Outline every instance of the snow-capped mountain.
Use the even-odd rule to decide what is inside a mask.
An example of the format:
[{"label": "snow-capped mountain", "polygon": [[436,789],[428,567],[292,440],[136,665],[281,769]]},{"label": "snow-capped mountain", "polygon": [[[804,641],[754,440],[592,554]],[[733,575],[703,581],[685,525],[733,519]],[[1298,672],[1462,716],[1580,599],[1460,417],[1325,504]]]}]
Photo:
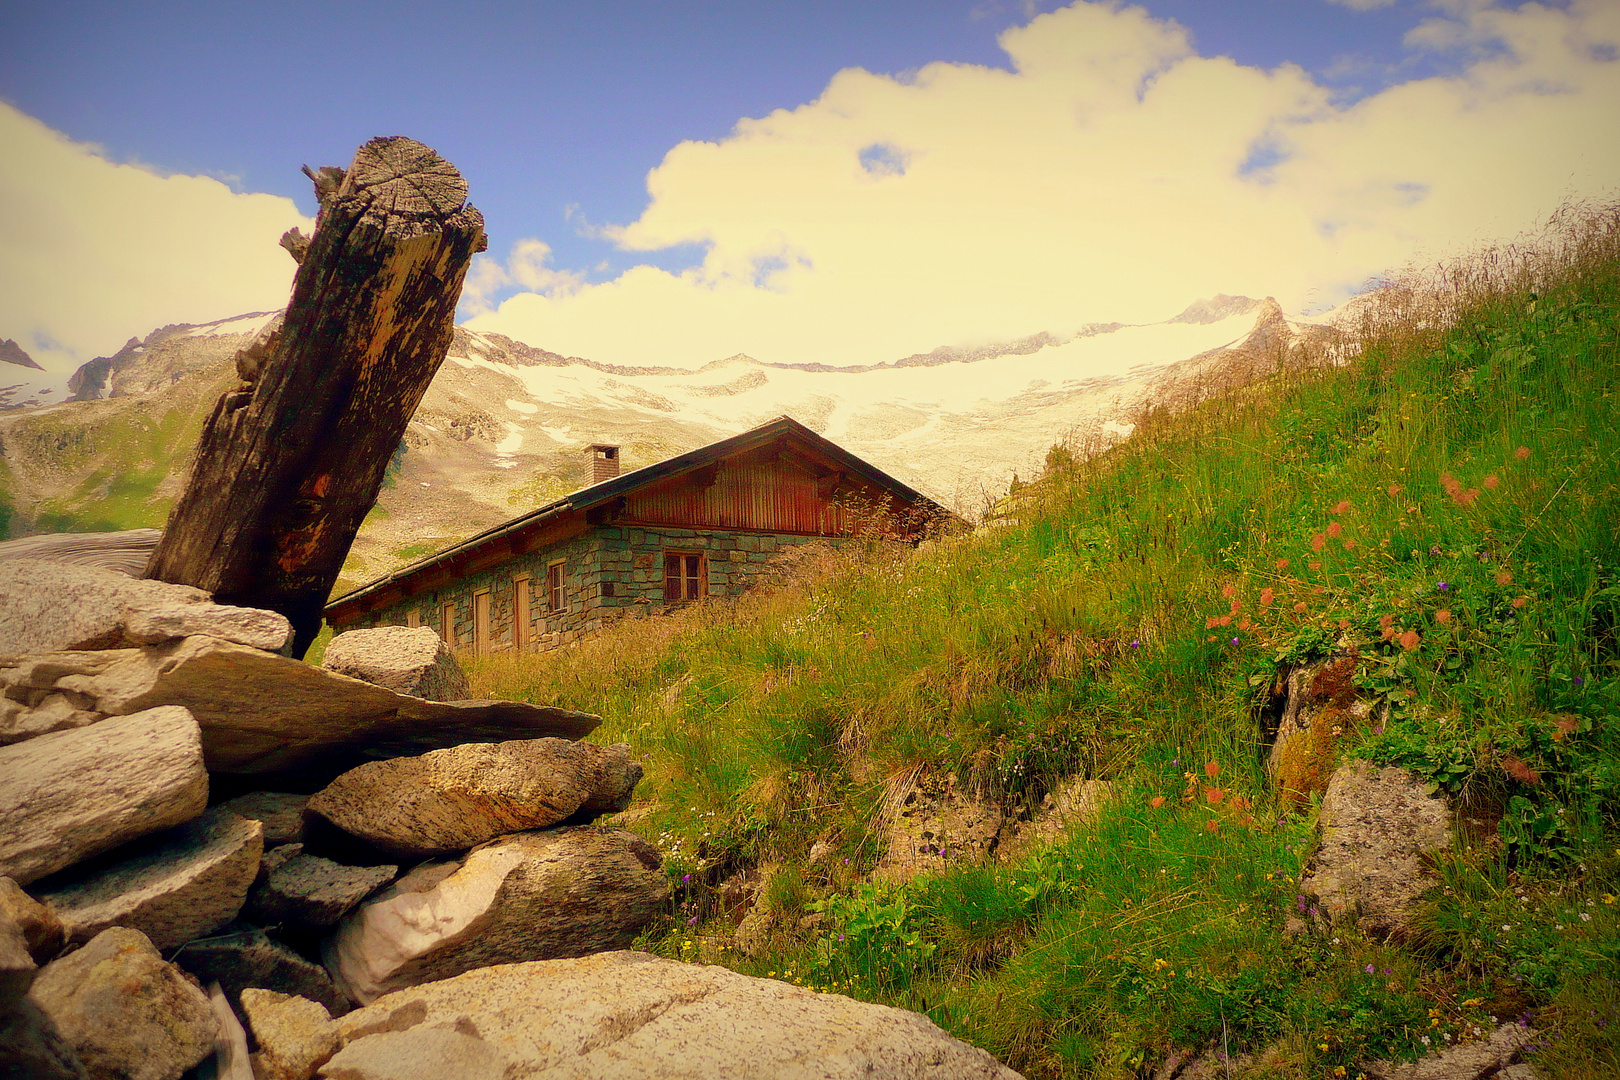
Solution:
[{"label": "snow-capped mountain", "polygon": [[[457,329],[447,357],[406,432],[404,453],[356,545],[346,577],[366,579],[588,483],[585,446],[600,442],[620,444],[624,469],[636,468],[788,414],[908,483],[971,515],[1005,491],[1012,475],[1035,476],[1055,442],[1097,449],[1125,436],[1143,405],[1188,402],[1215,385],[1260,377],[1282,364],[1330,354],[1336,334],[1319,320],[1287,319],[1274,301],[1221,296],[1194,304],[1176,318],[1150,325],[1094,324],[1068,335],[1040,334],[1012,342],[950,347],[865,367],[770,364],[740,354],[694,369],[616,366],[550,353],[501,336]],[[234,384],[233,356],[275,313],[255,313],[200,326],[167,326],[81,367],[58,393],[73,400],[0,412],[0,452],[7,470],[12,535],[67,529],[160,525],[182,482],[185,459],[215,398]]]}]

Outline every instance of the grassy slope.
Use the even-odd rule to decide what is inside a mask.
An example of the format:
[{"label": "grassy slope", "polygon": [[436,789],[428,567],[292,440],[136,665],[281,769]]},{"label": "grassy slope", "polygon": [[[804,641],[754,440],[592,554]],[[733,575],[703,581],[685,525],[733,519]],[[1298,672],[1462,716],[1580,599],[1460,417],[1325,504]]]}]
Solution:
[{"label": "grassy slope", "polygon": [[[649,946],[676,956],[717,955],[738,968],[919,1009],[1032,1076],[1137,1076],[1177,1050],[1270,1051],[1244,1075],[1331,1076],[1377,1056],[1408,1057],[1530,1009],[1557,1034],[1538,1059],[1552,1075],[1618,1075],[1620,816],[1619,461],[1620,214],[1570,215],[1534,252],[1496,251],[1385,297],[1364,328],[1355,360],[1214,398],[1189,411],[1145,417],[1127,445],[1081,464],[1057,450],[1050,476],[1015,500],[1016,524],[904,554],[878,548],[824,556],[789,589],[628,626],[561,654],[480,663],[475,689],[602,712],[602,741],[628,740],[648,764],[642,829],[664,849],[680,906]],[[1355,755],[1410,766],[1498,829],[1466,839],[1441,866],[1447,885],[1424,901],[1418,938],[1401,946],[1364,939],[1348,926],[1324,935],[1280,933],[1312,844],[1311,805],[1330,766]],[[1061,776],[1113,779],[1123,793],[1094,828],[1015,864],[952,867],[898,889],[867,884],[886,793],[942,773],[1008,805],[1034,805]],[[1264,708],[1279,671],[1335,653],[1351,653],[1362,694],[1389,708],[1385,719],[1319,733],[1280,791],[1267,783]],[[764,900],[790,929],[756,960],[729,950],[714,885],[749,866],[775,867]],[[835,853],[812,867],[807,854],[819,838]]]}]

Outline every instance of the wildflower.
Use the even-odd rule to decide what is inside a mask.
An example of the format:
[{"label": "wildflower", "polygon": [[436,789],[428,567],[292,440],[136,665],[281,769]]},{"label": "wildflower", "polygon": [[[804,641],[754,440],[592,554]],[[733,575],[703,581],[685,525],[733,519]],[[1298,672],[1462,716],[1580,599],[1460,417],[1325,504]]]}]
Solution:
[{"label": "wildflower", "polygon": [[1502,932],[1510,932],[1512,929],[1512,924],[1505,924],[1501,926]]},{"label": "wildflower", "polygon": [[1293,606],[1293,610],[1297,613],[1304,613],[1308,610],[1306,602],[1300,601]]},{"label": "wildflower", "polygon": [[1375,973],[1375,966],[1369,962],[1364,968],[1364,973],[1371,975]]},{"label": "wildflower", "polygon": [[1351,502],[1347,500],[1342,500],[1329,511],[1334,514],[1343,514],[1349,511],[1352,506]]},{"label": "wildflower", "polygon": [[1206,629],[1211,629],[1219,625],[1219,617],[1211,616],[1206,621]]},{"label": "wildflower", "polygon": [[1527,597],[1520,596],[1511,601],[1511,606],[1515,609],[1521,609],[1527,604]]},{"label": "wildflower", "polygon": [[1499,585],[1505,586],[1512,583],[1513,577],[1509,571],[1503,570],[1495,574],[1495,582]]},{"label": "wildflower", "polygon": [[1262,607],[1268,607],[1274,602],[1275,596],[1274,590],[1270,587],[1262,588],[1259,598],[1259,602]]},{"label": "wildflower", "polygon": [[1353,550],[1357,546],[1355,540],[1351,539],[1347,539],[1343,541],[1343,548],[1347,551]]},{"label": "wildflower", "polygon": [[1527,459],[1530,455],[1530,451],[1528,447],[1521,446],[1515,450],[1514,457],[1519,460]]},{"label": "wildflower", "polygon": [[691,874],[687,873],[680,878],[683,883],[689,883],[691,879]]},{"label": "wildflower", "polygon": [[1583,678],[1579,676],[1574,676],[1571,683],[1576,687],[1583,685]]},{"label": "wildflower", "polygon": [[1219,820],[1211,819],[1206,822],[1206,831],[1213,832],[1218,831],[1219,825]]},{"label": "wildflower", "polygon": [[1130,643],[1130,647],[1134,649],[1140,649],[1140,641],[1134,638]]},{"label": "wildflower", "polygon": [[1387,490],[1389,497],[1394,498],[1399,496],[1404,490],[1403,486],[1399,484],[1391,484]]},{"label": "wildflower", "polygon": [[1350,626],[1349,620],[1341,618],[1338,622],[1337,625],[1340,630],[1348,630]]},{"label": "wildflower", "polygon": [[1275,562],[1275,567],[1279,572],[1286,570],[1291,561],[1286,558],[1280,558]]},{"label": "wildflower", "polygon": [[1590,913],[1582,912],[1580,915],[1580,919],[1584,922],[1590,922],[1592,917]]},{"label": "wildflower", "polygon": [[1435,618],[1436,622],[1442,625],[1448,624],[1451,620],[1451,612],[1447,609],[1440,609],[1435,614]]},{"label": "wildflower", "polygon": [[1605,893],[1600,896],[1601,901],[1604,905],[1613,906],[1616,902],[1616,898],[1613,894]]},{"label": "wildflower", "polygon": [[1498,476],[1492,474],[1486,476],[1482,483],[1485,488],[1489,490],[1493,490],[1499,486],[1500,480]]},{"label": "wildflower", "polygon": [[1328,527],[1326,531],[1327,535],[1332,538],[1337,538],[1342,534],[1343,530],[1342,524],[1337,521],[1333,521]]},{"label": "wildflower", "polygon": [[1160,795],[1152,798],[1149,802],[1150,807],[1156,809],[1161,808],[1164,804],[1165,800],[1164,796]]},{"label": "wildflower", "polygon": [[1320,552],[1324,546],[1326,538],[1323,534],[1319,533],[1313,536],[1311,540],[1311,547],[1313,551]]},{"label": "wildflower", "polygon": [[1514,755],[1508,755],[1501,760],[1501,767],[1507,775],[1520,782],[1532,785],[1539,784],[1542,774]]},{"label": "wildflower", "polygon": [[1207,801],[1213,805],[1217,805],[1221,803],[1224,797],[1225,793],[1222,789],[1214,788],[1206,788],[1204,792]]},{"label": "wildflower", "polygon": [[1444,592],[1449,591],[1450,586],[1447,581],[1439,581],[1436,586],[1438,591]]},{"label": "wildflower", "polygon": [[1419,634],[1414,630],[1409,629],[1401,634],[1398,640],[1403,649],[1411,650],[1417,646],[1421,640]]},{"label": "wildflower", "polygon": [[1252,628],[1252,623],[1248,618],[1244,618],[1239,624],[1239,629],[1246,632]]},{"label": "wildflower", "polygon": [[1232,584],[1223,585],[1222,594],[1223,598],[1232,599],[1236,594],[1236,588]]},{"label": "wildflower", "polygon": [[688,927],[695,926],[698,922],[698,917],[693,915],[687,922]]},{"label": "wildflower", "polygon": [[1231,640],[1231,644],[1234,646],[1240,645],[1240,639],[1234,636]]},{"label": "wildflower", "polygon": [[1387,629],[1391,627],[1393,622],[1393,614],[1385,614],[1380,619],[1379,626],[1383,629]]},{"label": "wildflower", "polygon": [[1308,568],[1313,571],[1320,570],[1322,565],[1320,561],[1313,561],[1308,564]]},{"label": "wildflower", "polygon": [[1218,762],[1212,760],[1207,762],[1204,768],[1205,773],[1209,778],[1213,779],[1219,774],[1220,768]]}]

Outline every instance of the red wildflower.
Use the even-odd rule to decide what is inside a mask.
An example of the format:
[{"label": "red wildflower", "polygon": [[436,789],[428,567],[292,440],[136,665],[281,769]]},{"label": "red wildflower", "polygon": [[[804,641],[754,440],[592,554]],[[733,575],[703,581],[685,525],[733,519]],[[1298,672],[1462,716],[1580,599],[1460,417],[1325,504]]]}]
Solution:
[{"label": "red wildflower", "polygon": [[1206,831],[1214,832],[1218,830],[1220,822],[1215,819],[1211,819],[1206,822]]},{"label": "red wildflower", "polygon": [[1560,741],[1568,735],[1573,733],[1577,730],[1579,723],[1578,718],[1571,714],[1561,714],[1554,717],[1554,731],[1552,736],[1555,741]]},{"label": "red wildflower", "polygon": [[1386,629],[1392,626],[1393,620],[1393,615],[1389,614],[1385,614],[1380,619],[1379,623],[1380,627]]},{"label": "red wildflower", "polygon": [[1293,610],[1297,613],[1304,613],[1308,610],[1307,605],[1304,601],[1300,601],[1293,606]]},{"label": "red wildflower", "polygon": [[1356,541],[1352,539],[1346,539],[1343,543],[1343,547],[1346,551],[1353,550],[1356,546]]},{"label": "red wildflower", "polygon": [[1448,624],[1451,620],[1452,615],[1449,609],[1441,609],[1435,612],[1435,621],[1442,625]]},{"label": "red wildflower", "polygon": [[1391,484],[1387,490],[1388,495],[1392,498],[1399,496],[1404,490],[1403,485],[1397,484]]},{"label": "red wildflower", "polygon": [[1253,624],[1246,616],[1238,625],[1239,631],[1247,631],[1251,629]]},{"label": "red wildflower", "polygon": [[1221,616],[1217,621],[1217,625],[1222,626],[1227,626],[1231,624],[1232,619],[1230,615]]},{"label": "red wildflower", "polygon": [[1322,563],[1319,561],[1312,561],[1308,564],[1308,568],[1313,571],[1320,570]]},{"label": "red wildflower", "polygon": [[1337,521],[1333,521],[1328,527],[1326,531],[1328,536],[1333,538],[1337,538],[1342,534],[1343,530],[1342,524]]},{"label": "red wildflower", "polygon": [[[1313,535],[1310,545],[1314,552],[1320,552],[1325,544],[1325,536],[1320,533]],[[1313,563],[1313,569],[1315,568]]]},{"label": "red wildflower", "polygon": [[1219,617],[1212,616],[1207,619],[1206,624],[1206,629],[1212,629],[1220,624]]},{"label": "red wildflower", "polygon": [[1270,587],[1266,587],[1261,590],[1259,597],[1259,602],[1262,607],[1268,607],[1274,602],[1275,596],[1274,590]]},{"label": "red wildflower", "polygon": [[1499,585],[1507,585],[1512,583],[1513,577],[1510,571],[1502,570],[1495,575],[1495,582]]},{"label": "red wildflower", "polygon": [[1207,776],[1213,779],[1219,774],[1220,768],[1218,762],[1212,760],[1206,763],[1204,770]]},{"label": "red wildflower", "polygon": [[1212,805],[1217,805],[1221,803],[1225,795],[1224,790],[1216,788],[1205,788],[1204,793],[1206,800]]},{"label": "red wildflower", "polygon": [[1387,642],[1394,639],[1396,632],[1393,627],[1386,627],[1381,630],[1381,636],[1382,640]]},{"label": "red wildflower", "polygon": [[1527,598],[1522,596],[1516,598],[1511,602],[1511,606],[1516,609],[1519,609],[1525,606],[1527,602]]},{"label": "red wildflower", "polygon": [[1275,567],[1279,572],[1287,569],[1291,561],[1286,558],[1280,558],[1275,562]]},{"label": "red wildflower", "polygon": [[1349,620],[1341,618],[1338,622],[1337,625],[1340,630],[1347,630],[1350,626]]},{"label": "red wildflower", "polygon": [[1403,649],[1410,650],[1417,647],[1421,639],[1419,634],[1415,630],[1409,629],[1399,636],[1399,643]]},{"label": "red wildflower", "polygon": [[1164,796],[1160,795],[1152,798],[1149,802],[1150,807],[1157,809],[1162,807],[1165,802]]},{"label": "red wildflower", "polygon": [[1233,584],[1228,584],[1223,586],[1222,593],[1223,598],[1232,599],[1236,594],[1236,588]]},{"label": "red wildflower", "polygon": [[1501,765],[1504,772],[1511,777],[1523,783],[1533,785],[1540,784],[1541,774],[1522,760],[1511,754],[1502,759]]},{"label": "red wildflower", "polygon": [[1530,451],[1528,447],[1521,446],[1515,450],[1514,457],[1519,460],[1527,459],[1530,455]]},{"label": "red wildflower", "polygon": [[1334,514],[1343,514],[1349,511],[1352,505],[1349,500],[1343,500],[1333,507],[1330,512]]},{"label": "red wildflower", "polygon": [[1499,486],[1500,480],[1496,474],[1486,475],[1483,481],[1483,487],[1487,489],[1493,490]]}]

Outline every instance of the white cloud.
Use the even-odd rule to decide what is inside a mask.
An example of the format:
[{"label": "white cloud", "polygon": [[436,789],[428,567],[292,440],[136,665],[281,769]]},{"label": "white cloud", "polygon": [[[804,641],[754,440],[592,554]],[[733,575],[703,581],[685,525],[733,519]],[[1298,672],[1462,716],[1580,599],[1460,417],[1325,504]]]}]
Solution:
[{"label": "white cloud", "polygon": [[1606,0],[1575,0],[1565,10],[1532,4],[1510,11],[1454,2],[1413,45],[1478,45],[1461,75],[1405,82],[1345,108],[1296,66],[1265,71],[1195,54],[1183,30],[1137,9],[1079,2],[1002,35],[1013,71],[939,62],[898,79],[845,69],[813,103],[742,121],[724,141],[680,143],[648,177],[649,205],[638,220],[608,232],[626,250],[656,250],[693,241],[708,246],[703,264],[680,275],[641,265],[605,283],[516,295],[472,323],[561,352],[617,362],[696,365],[741,351],[769,361],[880,362],[945,344],[1072,330],[1091,320],[1154,321],[1214,292],[1274,295],[1291,310],[1342,296],[1375,273],[1524,229],[1570,194],[1603,194],[1620,182],[1620,64],[1609,58],[1620,39],[1620,6]]},{"label": "white cloud", "polygon": [[172,322],[204,322],[248,311],[276,308],[287,302],[295,264],[276,243],[283,231],[296,225],[310,233],[313,223],[299,214],[291,200],[263,194],[236,194],[220,181],[204,177],[160,174],[145,167],[110,163],[94,146],[76,143],[6,104],[0,102],[0,337],[16,338],[41,364],[61,368],[116,351],[129,336]]},{"label": "white cloud", "polygon": [[584,285],[584,274],[571,271],[560,271],[547,265],[551,256],[551,246],[537,239],[523,239],[514,244],[505,263],[485,255],[476,255],[464,282],[460,308],[475,315],[490,311],[494,293],[515,284],[547,297],[558,298],[569,296]]}]

